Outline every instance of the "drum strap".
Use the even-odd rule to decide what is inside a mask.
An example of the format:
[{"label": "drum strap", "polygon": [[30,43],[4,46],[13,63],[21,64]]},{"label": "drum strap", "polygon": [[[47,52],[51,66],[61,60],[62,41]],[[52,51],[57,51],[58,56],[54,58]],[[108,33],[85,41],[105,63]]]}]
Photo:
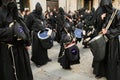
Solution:
[{"label": "drum strap", "polygon": [[118,10],[116,8],[115,12],[113,12],[107,25],[106,28],[108,30],[116,14]]},{"label": "drum strap", "polygon": [[65,32],[68,34],[69,33],[65,27],[64,28]]},{"label": "drum strap", "polygon": [[[112,14],[107,25],[105,29],[108,30],[116,14],[118,10],[116,9]],[[107,43],[108,39],[104,34],[104,37]],[[103,34],[102,33],[102,35],[103,35]]]}]

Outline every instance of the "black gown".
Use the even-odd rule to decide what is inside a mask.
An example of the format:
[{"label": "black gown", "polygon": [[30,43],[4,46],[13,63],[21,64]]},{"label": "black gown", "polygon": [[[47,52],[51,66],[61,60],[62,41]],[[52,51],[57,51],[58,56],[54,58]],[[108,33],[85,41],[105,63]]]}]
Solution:
[{"label": "black gown", "polygon": [[[106,46],[106,54],[104,60],[103,60],[99,62],[97,62],[94,58],[93,61],[93,66],[92,64],[93,68],[93,72],[96,76],[97,77],[103,77],[103,76],[107,78],[107,80],[119,80],[120,78],[120,66],[119,62],[120,58],[120,50],[119,46],[120,48],[120,44],[118,38],[118,37],[120,33],[120,21],[119,23],[120,19],[120,11],[118,11],[109,29],[108,30],[107,34],[106,35],[108,38],[109,39]],[[112,13],[109,13],[108,11],[106,18],[105,17],[104,21],[100,20],[101,17],[99,16],[97,16],[96,21],[96,28],[97,34],[104,26],[105,28],[105,26],[109,19]],[[101,11],[98,13],[102,14],[101,9],[98,9]]]},{"label": "black gown", "polygon": [[[57,39],[56,38],[57,41],[60,45],[60,51],[58,57],[58,61],[62,67],[62,68],[67,69],[71,69],[70,65],[75,64],[79,64],[80,62],[79,61],[80,57],[79,56],[78,60],[74,61],[73,62],[69,60],[68,54],[68,50],[65,50],[64,45],[64,39],[63,41],[64,37],[62,40],[62,35],[66,34],[66,33],[64,28],[65,26],[67,29],[68,25],[67,28],[66,25],[64,24],[68,22],[67,21],[64,16],[65,15],[66,15],[63,9],[61,8],[59,8],[59,12],[56,19],[57,25],[57,31],[56,35]],[[66,30],[69,30],[70,33],[72,33],[71,27],[70,25],[69,28]]]},{"label": "black gown", "polygon": [[[41,11],[38,12],[36,8],[33,12],[28,15],[25,21],[27,26],[29,29],[31,33],[30,32],[31,36],[32,41],[31,39],[32,43],[32,55],[31,59],[35,64],[40,66],[45,64],[49,61],[51,60],[48,58],[48,54],[47,49],[42,47],[41,43],[37,35],[38,31],[39,31],[45,28],[45,26],[43,26],[42,21],[44,24],[45,19],[44,21],[44,17],[42,13],[38,13]],[[41,6],[37,4],[36,3],[36,7],[41,8]]]},{"label": "black gown", "polygon": [[[106,60],[101,61],[99,62],[94,59],[94,56],[93,59],[93,65],[92,63],[93,70],[93,74],[97,75],[95,76],[97,77],[101,76],[105,76],[105,74],[106,70],[105,72],[106,68],[105,70],[106,64]],[[100,19],[102,18],[100,16],[102,13],[102,8],[99,7],[96,11],[96,13],[94,14],[98,15],[96,18],[94,25],[95,29],[94,36],[93,37],[97,35],[98,33],[99,35],[100,30],[101,32],[103,22],[105,21]]]},{"label": "black gown", "polygon": [[120,21],[119,23],[120,19],[120,11],[118,11],[113,21],[113,22],[110,27],[109,32],[107,35],[109,39],[108,43],[107,44],[107,49],[106,53],[107,57],[107,79],[110,80],[119,80],[120,78],[120,61],[119,63],[120,59],[120,50],[119,46],[120,48],[119,40],[118,36],[120,35]]},{"label": "black gown", "polygon": [[[26,46],[28,46],[30,45],[25,42],[30,42],[28,41],[20,40],[18,41],[14,36],[13,28],[11,28],[10,29],[9,24],[14,20],[12,15],[11,14],[10,12],[8,15],[8,11],[2,7],[0,9],[0,79],[3,80],[16,80],[15,78],[16,76],[18,80],[33,80],[32,70],[31,70],[29,58],[28,52],[26,48]],[[7,45],[11,44],[12,46],[10,47]],[[14,72],[16,72],[16,75],[14,75]],[[25,26],[24,23],[23,25]],[[15,70],[14,68],[15,66]]]}]

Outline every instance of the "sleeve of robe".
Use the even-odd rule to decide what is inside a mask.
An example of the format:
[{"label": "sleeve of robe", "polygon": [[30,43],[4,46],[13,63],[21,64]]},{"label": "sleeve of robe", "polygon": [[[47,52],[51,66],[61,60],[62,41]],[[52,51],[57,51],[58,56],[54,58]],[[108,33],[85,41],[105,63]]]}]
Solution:
[{"label": "sleeve of robe", "polygon": [[120,12],[119,10],[115,17],[115,20],[114,25],[110,26],[113,27],[115,28],[110,28],[107,33],[108,38],[110,39],[114,38],[119,35],[120,35]]},{"label": "sleeve of robe", "polygon": [[25,21],[26,25],[30,31],[31,32],[32,31],[33,19],[32,14],[30,14],[26,17]]},{"label": "sleeve of robe", "polygon": [[13,29],[9,27],[4,26],[3,23],[3,18],[0,14],[0,42],[9,42],[13,41],[13,37],[14,37],[13,33]]}]

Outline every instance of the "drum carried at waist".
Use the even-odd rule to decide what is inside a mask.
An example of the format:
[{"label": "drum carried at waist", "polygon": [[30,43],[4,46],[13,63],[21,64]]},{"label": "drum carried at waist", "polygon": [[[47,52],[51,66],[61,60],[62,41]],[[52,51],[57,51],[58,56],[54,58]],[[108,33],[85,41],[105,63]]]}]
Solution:
[{"label": "drum carried at waist", "polygon": [[74,41],[70,42],[70,43],[65,45],[64,48],[65,48],[65,52],[67,55],[69,60],[71,61],[75,61],[80,59],[79,50],[78,46],[77,46],[75,41]]},{"label": "drum carried at waist", "polygon": [[106,51],[106,39],[104,35],[101,34],[95,37],[91,40],[90,40],[88,44],[93,55],[95,60],[98,61],[102,61],[104,59]]},{"label": "drum carried at waist", "polygon": [[52,30],[48,28],[43,29],[45,30],[40,31],[37,33],[38,37],[39,38],[43,48],[50,49],[53,45],[52,32]]}]

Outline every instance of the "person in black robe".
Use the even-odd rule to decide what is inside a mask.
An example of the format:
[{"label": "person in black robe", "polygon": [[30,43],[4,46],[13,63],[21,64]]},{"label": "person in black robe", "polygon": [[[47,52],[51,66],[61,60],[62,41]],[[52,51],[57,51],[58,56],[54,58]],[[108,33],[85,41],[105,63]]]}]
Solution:
[{"label": "person in black robe", "polygon": [[61,31],[63,27],[64,21],[65,23],[65,18],[64,17],[65,13],[62,7],[60,7],[58,11],[58,13],[56,19],[57,28],[56,39],[57,42],[60,43],[61,35]]},{"label": "person in black robe", "polygon": [[94,59],[93,60],[93,72],[96,76],[97,77],[106,77],[107,79],[108,80],[120,80],[120,61],[119,63],[120,59],[120,53],[119,46],[120,48],[119,41],[118,37],[120,33],[120,11],[117,12],[111,25],[110,26],[110,27],[107,31],[105,28],[108,23],[109,20],[112,14],[115,10],[115,8],[113,8],[112,3],[112,1],[110,0],[101,0],[100,5],[96,12],[96,18],[93,19],[96,19],[95,22],[96,35],[99,34],[100,30],[101,32],[101,33],[106,35],[108,39],[108,42],[106,44],[106,52],[104,60],[103,60],[99,62]]},{"label": "person in black robe", "polygon": [[32,37],[32,55],[31,59],[36,65],[36,66],[40,67],[40,66],[45,64],[50,61],[52,60],[48,58],[48,53],[46,48],[43,48],[41,43],[39,39],[37,34],[40,30],[44,30],[46,25],[46,22],[44,16],[42,12],[42,8],[40,3],[37,3],[35,7],[35,10],[27,16],[25,21],[28,28],[29,28],[31,34],[32,31],[31,39]]},{"label": "person in black robe", "polygon": [[[71,62],[68,56],[69,56],[69,49],[65,49],[65,45],[64,44],[68,43],[72,41],[73,41],[73,40],[75,36],[73,34],[72,28],[69,22],[66,18],[65,16],[67,16],[62,7],[60,7],[59,10],[56,20],[58,21],[56,21],[57,23],[57,35],[56,33],[58,43],[60,44],[60,51],[58,57],[58,61],[62,67],[63,69],[67,69],[70,70],[71,69],[70,65],[81,63],[79,61],[80,58],[78,53],[77,60],[73,61],[72,60]],[[69,37],[65,36],[67,35],[70,34],[70,36]]]},{"label": "person in black robe", "polygon": [[[105,71],[106,73],[105,69],[105,65],[106,67],[105,62],[107,61],[104,60],[99,62],[95,60],[94,56],[93,59],[93,63],[92,64],[93,70],[93,74],[95,74],[95,76],[99,78],[104,77],[105,77]],[[96,16],[94,25],[95,31],[93,35],[93,39],[96,35],[100,34],[99,33],[102,29],[102,25],[104,21],[104,20],[101,19],[101,16],[103,12],[101,7],[100,7],[96,10],[95,14],[96,12],[97,18]]]},{"label": "person in black robe", "polygon": [[[12,23],[15,21],[19,22],[19,24],[23,27],[27,29],[27,28],[21,17],[17,14],[19,14],[18,11],[16,3],[15,4],[14,0],[2,0],[2,4],[0,8],[0,79],[3,80],[33,80],[32,70],[31,69],[30,64],[29,57],[27,49],[27,46],[30,46],[29,37],[28,30],[22,30],[27,34],[24,34],[28,37],[27,38],[26,40],[21,38],[22,39],[18,39],[18,36],[14,36],[16,35],[15,28],[17,26],[12,26]],[[19,34],[21,34],[20,32]]]}]

